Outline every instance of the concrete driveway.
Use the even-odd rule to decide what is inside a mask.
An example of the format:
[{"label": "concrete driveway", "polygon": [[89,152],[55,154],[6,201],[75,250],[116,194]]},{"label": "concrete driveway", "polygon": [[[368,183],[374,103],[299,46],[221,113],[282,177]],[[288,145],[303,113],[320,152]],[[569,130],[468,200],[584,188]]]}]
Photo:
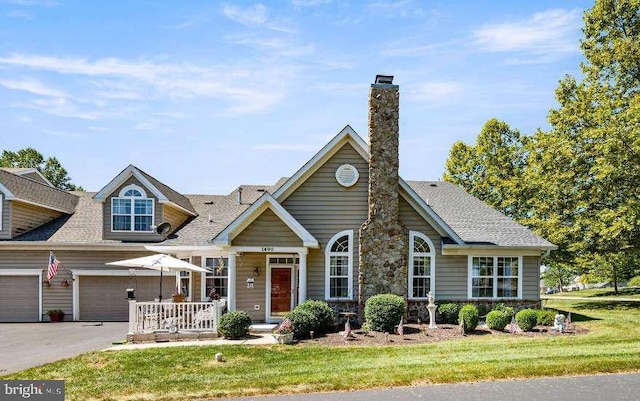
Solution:
[{"label": "concrete driveway", "polygon": [[0,376],[58,360],[68,358],[91,351],[103,349],[110,347],[113,341],[125,340],[129,324],[125,322],[107,322],[103,323],[81,322],[65,322],[63,323],[0,323]]}]

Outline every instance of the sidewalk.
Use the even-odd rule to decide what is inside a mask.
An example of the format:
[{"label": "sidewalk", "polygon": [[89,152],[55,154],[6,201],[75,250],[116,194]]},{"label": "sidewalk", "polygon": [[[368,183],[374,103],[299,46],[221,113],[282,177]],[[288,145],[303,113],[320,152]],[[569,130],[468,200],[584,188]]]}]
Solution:
[{"label": "sidewalk", "polygon": [[139,349],[169,347],[194,346],[228,345],[263,345],[276,344],[277,342],[271,334],[265,333],[253,333],[249,338],[236,340],[230,340],[221,338],[210,340],[184,341],[157,342],[139,343],[130,343],[118,345],[104,349],[103,351],[115,351]]}]

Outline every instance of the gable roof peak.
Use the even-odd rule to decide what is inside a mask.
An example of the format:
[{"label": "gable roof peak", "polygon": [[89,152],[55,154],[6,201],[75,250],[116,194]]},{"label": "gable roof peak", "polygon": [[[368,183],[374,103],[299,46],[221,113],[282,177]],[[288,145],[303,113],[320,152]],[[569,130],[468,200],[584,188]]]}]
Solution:
[{"label": "gable roof peak", "polygon": [[157,198],[159,203],[167,203],[183,211],[192,216],[196,216],[197,214],[193,206],[187,197],[166,185],[133,164],[130,164],[124,169],[92,198],[96,201],[104,202],[110,194],[111,194],[128,179],[133,176],[152,193]]}]

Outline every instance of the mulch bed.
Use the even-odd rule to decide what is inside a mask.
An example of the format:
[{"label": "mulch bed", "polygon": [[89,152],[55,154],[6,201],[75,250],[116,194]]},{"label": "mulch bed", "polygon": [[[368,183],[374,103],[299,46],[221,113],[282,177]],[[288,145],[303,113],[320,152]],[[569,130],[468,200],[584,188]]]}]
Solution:
[{"label": "mulch bed", "polygon": [[586,329],[574,325],[563,334],[550,331],[550,327],[542,326],[537,326],[530,332],[523,332],[519,330],[512,334],[507,331],[493,331],[483,325],[478,327],[471,333],[465,335],[461,333],[460,327],[456,325],[439,324],[437,329],[430,330],[426,324],[405,324],[402,336],[395,334],[390,334],[372,331],[366,334],[358,329],[352,330],[353,338],[347,340],[339,333],[331,333],[318,338],[299,340],[298,345],[357,346],[412,345],[445,341],[469,337],[489,335],[500,336],[543,337],[583,334],[588,333]]}]

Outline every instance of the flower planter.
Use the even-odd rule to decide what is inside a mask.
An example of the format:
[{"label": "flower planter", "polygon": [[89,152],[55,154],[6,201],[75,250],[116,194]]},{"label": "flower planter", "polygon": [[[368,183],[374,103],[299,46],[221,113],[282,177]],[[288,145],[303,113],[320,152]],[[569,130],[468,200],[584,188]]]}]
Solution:
[{"label": "flower planter", "polygon": [[294,334],[292,333],[288,333],[284,334],[273,334],[274,338],[281,344],[291,344],[293,341]]},{"label": "flower planter", "polygon": [[185,300],[185,296],[182,294],[173,294],[172,297],[173,302],[175,303],[184,302]]},{"label": "flower planter", "polygon": [[64,320],[64,313],[49,313],[48,315],[50,319],[51,322],[60,322]]}]

